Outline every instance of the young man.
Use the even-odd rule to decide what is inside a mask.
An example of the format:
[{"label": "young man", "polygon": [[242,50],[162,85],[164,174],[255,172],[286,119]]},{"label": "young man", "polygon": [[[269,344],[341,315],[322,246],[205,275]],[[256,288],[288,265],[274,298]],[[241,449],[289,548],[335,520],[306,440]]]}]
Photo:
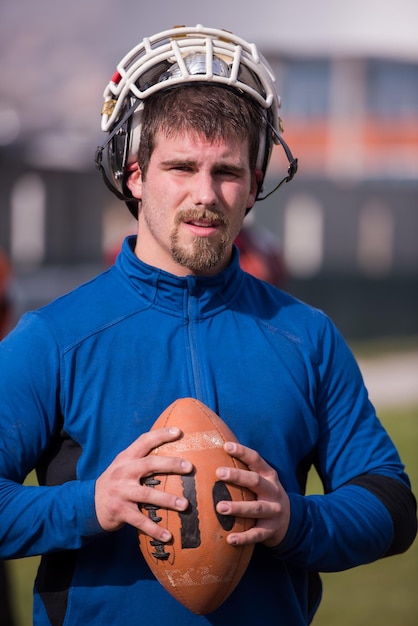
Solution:
[{"label": "young man", "polygon": [[[279,103],[270,69],[255,47],[229,33],[200,26],[166,31],[146,40],[124,58],[106,90],[102,126],[110,135],[95,156],[108,184],[138,218],[138,236],[126,240],[114,266],[94,280],[36,312],[27,314],[0,347],[1,492],[0,525],[2,558],[43,554],[35,588],[34,624],[143,624],[147,623],[239,625],[270,624],[300,625],[310,623],[321,596],[318,572],[340,570],[406,550],[416,534],[416,508],[407,477],[396,450],[375,415],[357,365],[338,331],[324,314],[240,270],[234,240],[261,190],[273,142],[282,144],[290,161],[289,180],[297,165],[280,136]],[[228,447],[229,454],[245,462],[249,471],[218,468],[217,479],[247,487],[257,496],[255,502],[218,502],[219,513],[255,518],[253,529],[228,535],[229,544],[255,544],[254,556],[238,587],[218,610],[206,616],[195,616],[170,596],[155,579],[138,551],[137,528],[162,542],[171,540],[167,528],[149,518],[139,504],[184,511],[188,501],[141,485],[142,479],[156,472],[187,474],[193,469],[184,459],[146,456],[152,449],[181,435],[176,429],[149,431],[157,416],[178,397],[195,396],[221,416],[241,442]],[[314,463],[324,483],[325,495],[304,496],[306,476]],[[36,466],[40,487],[24,487],[20,484]]]}]

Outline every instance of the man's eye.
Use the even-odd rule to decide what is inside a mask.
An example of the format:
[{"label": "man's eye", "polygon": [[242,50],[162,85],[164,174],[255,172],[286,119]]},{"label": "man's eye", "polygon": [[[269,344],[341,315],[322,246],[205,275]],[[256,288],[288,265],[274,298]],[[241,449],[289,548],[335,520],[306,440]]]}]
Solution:
[{"label": "man's eye", "polygon": [[189,172],[192,170],[191,166],[183,164],[176,164],[178,165],[174,165],[172,168],[173,171],[185,172]]},{"label": "man's eye", "polygon": [[218,171],[218,175],[227,178],[237,178],[239,177],[239,173],[235,170],[225,169]]}]

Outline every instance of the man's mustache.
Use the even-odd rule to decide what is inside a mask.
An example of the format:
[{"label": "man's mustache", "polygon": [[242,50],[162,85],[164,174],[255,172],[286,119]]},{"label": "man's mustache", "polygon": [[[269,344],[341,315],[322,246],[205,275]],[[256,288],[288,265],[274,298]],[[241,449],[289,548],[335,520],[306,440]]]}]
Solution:
[{"label": "man's mustache", "polygon": [[175,221],[176,225],[186,222],[195,221],[202,221],[215,222],[220,225],[227,226],[229,225],[229,219],[224,214],[220,212],[207,209],[192,208],[190,209],[185,209],[181,210],[176,214]]}]

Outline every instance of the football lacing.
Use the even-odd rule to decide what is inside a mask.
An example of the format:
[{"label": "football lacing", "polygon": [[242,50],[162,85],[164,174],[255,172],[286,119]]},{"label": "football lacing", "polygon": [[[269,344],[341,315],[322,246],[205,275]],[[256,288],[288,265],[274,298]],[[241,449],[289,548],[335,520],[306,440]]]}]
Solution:
[{"label": "football lacing", "polygon": [[[150,541],[150,545],[156,550],[152,554],[156,559],[161,560],[167,560],[170,555],[165,550],[166,543],[155,539]],[[142,506],[148,513],[149,518],[156,523],[162,522],[162,517],[159,516],[158,513],[160,507],[150,504],[146,504]],[[161,481],[152,476],[146,478],[143,482],[147,487],[153,488],[161,483]]]}]

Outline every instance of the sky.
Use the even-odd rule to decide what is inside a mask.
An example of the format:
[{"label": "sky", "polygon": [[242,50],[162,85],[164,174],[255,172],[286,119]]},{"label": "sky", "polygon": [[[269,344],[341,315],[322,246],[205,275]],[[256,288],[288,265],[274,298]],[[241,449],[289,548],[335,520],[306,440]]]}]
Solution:
[{"label": "sky", "polygon": [[[0,102],[0,146],[10,144],[15,140],[38,138],[35,148],[38,160],[53,154],[56,161],[78,161],[82,166],[86,148],[99,133],[103,91],[119,60],[145,37],[179,24],[195,25],[199,23],[227,29],[257,45],[266,55],[271,50],[294,54],[322,54],[326,53],[388,55],[418,60],[418,0],[293,0],[258,0],[250,5],[240,0],[212,0],[208,2],[153,0],[147,4],[142,0],[18,0],[0,0],[0,49],[1,71]],[[63,151],[63,133],[67,135],[66,147]]]}]

